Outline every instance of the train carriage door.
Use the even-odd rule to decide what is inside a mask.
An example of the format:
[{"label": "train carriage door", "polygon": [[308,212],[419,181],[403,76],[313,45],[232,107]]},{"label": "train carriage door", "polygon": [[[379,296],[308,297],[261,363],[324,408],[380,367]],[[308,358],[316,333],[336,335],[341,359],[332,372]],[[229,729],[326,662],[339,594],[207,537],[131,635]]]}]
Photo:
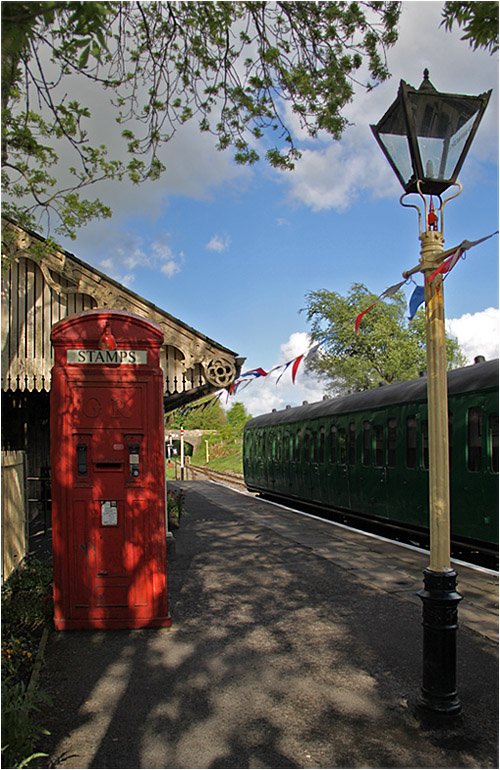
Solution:
[{"label": "train carriage door", "polygon": [[364,513],[383,519],[387,518],[387,468],[385,464],[385,451],[384,426],[374,420],[363,420],[362,427],[361,471],[362,481],[357,488],[357,497],[359,501],[359,506],[354,506]]},{"label": "train carriage door", "polygon": [[404,490],[401,479],[404,460],[402,452],[402,437],[399,435],[401,431],[396,417],[387,417],[385,428],[386,442],[383,472],[384,480],[384,498],[386,511],[385,516],[389,519],[399,519],[402,504],[401,498],[404,496]]},{"label": "train carriage door", "polygon": [[310,474],[311,494],[310,499],[316,502],[321,502],[319,456],[320,452],[318,431],[315,424],[311,432],[310,461]]},{"label": "train carriage door", "polygon": [[[452,495],[452,525],[454,533],[478,539],[484,538],[486,531],[496,529],[497,523],[491,521],[490,510],[496,510],[497,502],[498,479],[496,475],[498,466],[498,451],[497,447],[498,437],[498,416],[492,415],[495,419],[491,419],[483,399],[478,397],[475,405],[467,405],[465,433],[465,458],[456,457],[457,465],[465,460],[465,466],[460,487],[461,493],[459,502]],[[453,471],[459,471],[454,466]],[[495,500],[494,504],[487,502]]]},{"label": "train carriage door", "polygon": [[335,479],[334,484],[334,494],[331,502],[332,506],[350,509],[351,505],[350,484],[350,467],[348,463],[347,438],[347,425],[339,421],[337,428],[338,444],[338,448]]},{"label": "train carriage door", "polygon": [[311,458],[312,444],[311,427],[306,427],[303,434],[303,448],[301,460],[301,465],[302,495],[308,500],[312,499],[313,485],[313,470]]}]

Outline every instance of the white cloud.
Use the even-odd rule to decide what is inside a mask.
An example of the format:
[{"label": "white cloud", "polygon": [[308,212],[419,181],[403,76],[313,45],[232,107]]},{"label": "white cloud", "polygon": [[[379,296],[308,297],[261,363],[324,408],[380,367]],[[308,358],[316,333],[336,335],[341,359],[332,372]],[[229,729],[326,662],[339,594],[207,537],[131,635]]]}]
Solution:
[{"label": "white cloud", "polygon": [[[311,404],[322,399],[326,389],[322,382],[306,372],[302,361],[298,369],[294,385],[291,379],[291,366],[283,375],[277,385],[276,380],[281,373],[281,369],[265,378],[256,378],[246,387],[229,400],[225,408],[230,408],[235,401],[242,401],[248,413],[254,416],[269,412],[273,409],[282,410],[288,404],[295,406],[301,405],[304,400]],[[446,320],[446,331],[456,337],[463,352],[467,356],[468,362],[472,364],[476,355],[483,355],[488,361],[499,356],[499,309],[491,307],[474,314],[465,314],[459,318]],[[286,363],[307,352],[311,345],[311,338],[306,332],[296,332],[291,334],[288,340],[280,346],[280,357],[273,366]],[[263,362],[259,362],[254,365],[248,365],[247,370],[261,366]]]},{"label": "white cloud", "polygon": [[488,360],[499,357],[499,309],[491,307],[473,314],[467,313],[458,318],[452,319],[446,319],[446,331],[457,338],[459,344],[469,363],[473,363],[475,356],[482,355]]},{"label": "white cloud", "polygon": [[101,245],[100,251],[106,253],[106,257],[100,261],[97,267],[123,284],[130,286],[135,280],[134,270],[139,267],[143,269],[159,270],[169,278],[180,272],[184,263],[184,253],[175,254],[167,243],[168,234],[161,240],[156,240],[150,244],[146,244],[143,237],[123,231],[118,236],[115,232],[111,232]]},{"label": "white cloud", "polygon": [[307,206],[316,211],[334,209],[341,212],[347,209],[362,192],[368,190],[375,197],[394,197],[402,192],[395,176],[377,145],[369,126],[376,123],[395,99],[401,78],[418,88],[426,66],[430,71],[430,78],[437,90],[452,93],[478,94],[493,88],[493,94],[471,149],[471,156],[463,172],[473,174],[477,161],[497,163],[498,154],[498,59],[481,50],[473,51],[466,42],[460,40],[461,32],[456,26],[450,33],[441,26],[442,3],[420,2],[404,2],[398,42],[388,53],[388,66],[393,75],[391,79],[367,93],[359,86],[351,103],[345,108],[344,113],[351,125],[345,130],[342,140],[335,143],[325,132],[315,143],[307,138],[289,109],[285,109],[286,118],[296,129],[295,133],[302,155],[293,172],[279,173],[279,179],[288,187],[290,200]]},{"label": "white cloud", "polygon": [[[288,403],[292,406],[301,405],[304,400],[313,403],[322,399],[325,390],[323,385],[313,376],[305,372],[302,360],[297,372],[294,385],[291,381],[291,367],[284,373],[277,385],[276,381],[282,370],[276,372],[265,378],[261,377],[255,379],[246,387],[237,391],[234,397],[228,400],[227,409],[236,401],[242,402],[248,412],[254,416],[272,411],[272,409],[284,409]],[[307,352],[311,343],[310,336],[303,332],[296,332],[291,334],[288,340],[280,346],[280,357],[272,367],[287,363],[298,356]],[[249,365],[246,370],[261,366],[263,362],[258,362],[255,366]]]},{"label": "white cloud", "polygon": [[231,242],[230,236],[220,236],[216,233],[206,245],[206,249],[218,252],[227,251]]}]

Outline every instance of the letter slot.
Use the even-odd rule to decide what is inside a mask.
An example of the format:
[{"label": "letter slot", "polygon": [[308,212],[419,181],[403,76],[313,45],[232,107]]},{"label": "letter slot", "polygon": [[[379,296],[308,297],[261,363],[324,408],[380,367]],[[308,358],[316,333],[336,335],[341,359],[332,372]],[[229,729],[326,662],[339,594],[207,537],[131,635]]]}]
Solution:
[{"label": "letter slot", "polygon": [[139,477],[139,444],[130,444],[129,448],[130,477]]},{"label": "letter slot", "polygon": [[77,454],[77,462],[78,476],[83,476],[87,475],[87,469],[88,465],[87,458],[87,444],[79,443],[76,448]]}]

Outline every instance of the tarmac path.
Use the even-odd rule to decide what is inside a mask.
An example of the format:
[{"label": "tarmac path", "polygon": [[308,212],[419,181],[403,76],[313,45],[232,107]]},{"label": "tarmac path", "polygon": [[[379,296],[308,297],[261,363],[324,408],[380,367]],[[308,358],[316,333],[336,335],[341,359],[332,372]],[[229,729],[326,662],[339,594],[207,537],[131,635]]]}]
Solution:
[{"label": "tarmac path", "polygon": [[[202,481],[184,482],[187,513],[175,534],[176,548],[167,565],[172,628],[116,631],[77,631],[52,633],[47,649],[41,685],[52,694],[53,706],[44,722],[51,733],[41,748],[50,755],[44,767],[67,768],[498,768],[498,659],[496,642],[466,627],[459,630],[457,681],[464,714],[457,718],[426,722],[417,717],[413,708],[421,682],[421,611],[417,604],[357,579],[354,571],[281,534],[275,524],[276,508]],[[303,520],[311,532],[316,526]]]}]

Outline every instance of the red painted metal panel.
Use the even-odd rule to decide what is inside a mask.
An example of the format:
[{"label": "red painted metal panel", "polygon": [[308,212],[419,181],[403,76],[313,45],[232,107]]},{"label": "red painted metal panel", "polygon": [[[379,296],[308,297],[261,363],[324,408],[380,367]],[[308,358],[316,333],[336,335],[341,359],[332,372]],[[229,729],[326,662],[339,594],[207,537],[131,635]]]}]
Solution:
[{"label": "red painted metal panel", "polygon": [[159,365],[159,349],[164,337],[158,325],[130,313],[108,310],[92,310],[70,317],[54,325],[51,337],[55,353],[51,394],[51,427],[55,628],[60,629],[87,628],[133,628],[170,625],[167,600],[164,441],[162,398],[162,374]]}]

